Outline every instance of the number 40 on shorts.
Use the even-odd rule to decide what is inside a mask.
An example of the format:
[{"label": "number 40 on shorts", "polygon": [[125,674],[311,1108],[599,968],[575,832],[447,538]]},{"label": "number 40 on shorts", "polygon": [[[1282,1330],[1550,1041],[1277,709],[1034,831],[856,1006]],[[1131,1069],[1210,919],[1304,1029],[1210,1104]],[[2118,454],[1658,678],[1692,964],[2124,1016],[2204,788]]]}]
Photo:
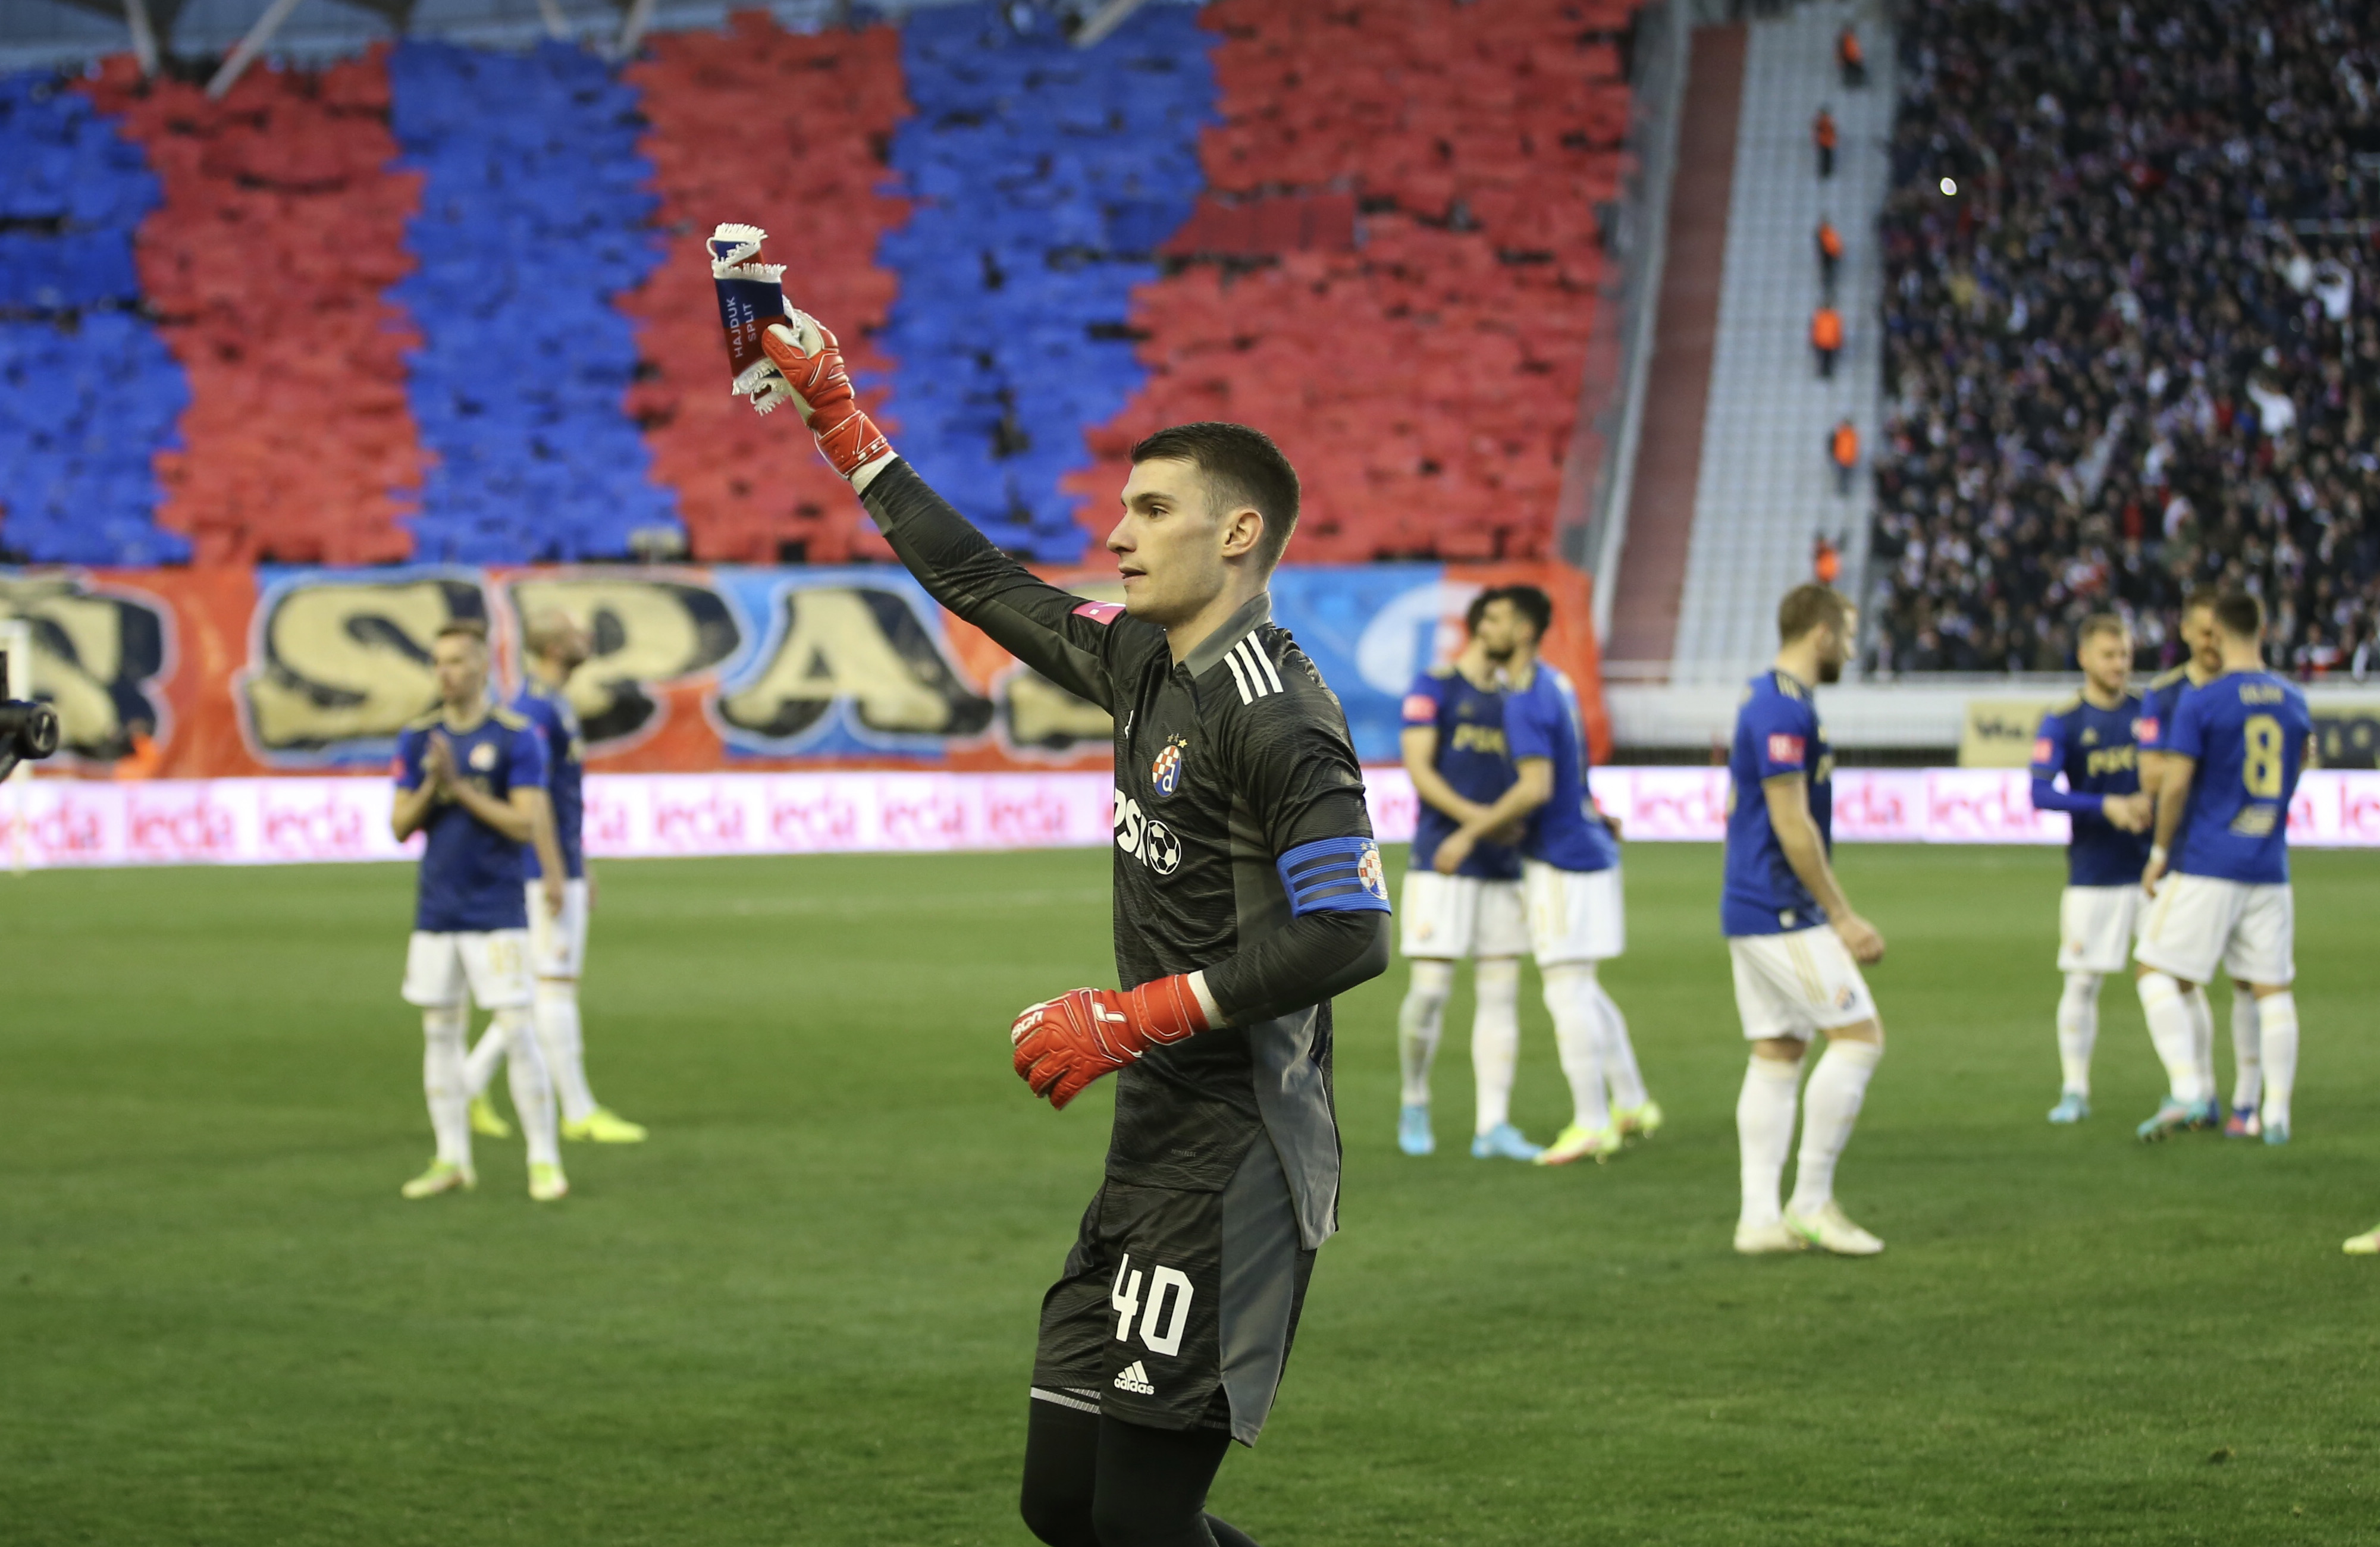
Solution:
[{"label": "number 40 on shorts", "polygon": [[[1119,1318],[1115,1339],[1129,1342],[1135,1314],[1139,1314],[1139,1335],[1145,1346],[1154,1353],[1170,1357],[1178,1355],[1195,1290],[1189,1276],[1175,1269],[1159,1264],[1149,1274],[1148,1299],[1144,1308],[1141,1299],[1143,1273],[1131,1267],[1130,1254],[1123,1255],[1111,1289],[1111,1304]],[[1158,1331],[1161,1317],[1166,1322],[1162,1334]]]}]

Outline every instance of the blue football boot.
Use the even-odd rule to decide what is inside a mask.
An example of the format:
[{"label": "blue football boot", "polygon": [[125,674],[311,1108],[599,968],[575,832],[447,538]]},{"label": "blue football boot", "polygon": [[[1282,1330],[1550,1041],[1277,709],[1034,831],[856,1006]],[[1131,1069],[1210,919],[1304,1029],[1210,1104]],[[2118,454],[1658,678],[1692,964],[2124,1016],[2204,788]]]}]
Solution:
[{"label": "blue football boot", "polygon": [[2091,1108],[2087,1095],[2082,1092],[2068,1090],[2063,1092],[2059,1102],[2047,1113],[2047,1119],[2051,1124],[2067,1125],[2077,1123],[2090,1116]]},{"label": "blue football boot", "polygon": [[2136,1127],[2136,1136],[2142,1142],[2155,1142],[2192,1127],[2203,1110],[2201,1106],[2182,1102],[2169,1095],[2162,1099],[2155,1115]]},{"label": "blue football boot", "polygon": [[1398,1144],[1401,1151],[1410,1156],[1427,1156],[1434,1152],[1435,1144],[1427,1104],[1410,1104],[1401,1106],[1398,1135]]},{"label": "blue football boot", "polygon": [[1541,1147],[1528,1142],[1514,1125],[1508,1121],[1498,1125],[1487,1132],[1474,1137],[1471,1153],[1475,1158],[1504,1158],[1524,1162],[1534,1162],[1542,1152]]}]

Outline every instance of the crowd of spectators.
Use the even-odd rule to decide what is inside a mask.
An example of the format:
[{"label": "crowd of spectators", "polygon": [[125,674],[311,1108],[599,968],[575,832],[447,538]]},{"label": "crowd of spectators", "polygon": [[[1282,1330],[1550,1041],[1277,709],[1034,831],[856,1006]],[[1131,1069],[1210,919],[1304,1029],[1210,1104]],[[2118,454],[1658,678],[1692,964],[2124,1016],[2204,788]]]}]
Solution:
[{"label": "crowd of spectators", "polygon": [[1868,666],[1876,672],[2070,671],[2082,618],[2109,609],[2131,619],[2143,669],[2180,659],[2175,616],[2182,595],[2202,583],[2242,586],[2263,596],[2275,630],[2267,659],[2306,677],[2380,670],[2380,11],[2340,0],[1912,0],[1904,7],[1891,187],[1883,216],[1887,413],[1877,458]]}]

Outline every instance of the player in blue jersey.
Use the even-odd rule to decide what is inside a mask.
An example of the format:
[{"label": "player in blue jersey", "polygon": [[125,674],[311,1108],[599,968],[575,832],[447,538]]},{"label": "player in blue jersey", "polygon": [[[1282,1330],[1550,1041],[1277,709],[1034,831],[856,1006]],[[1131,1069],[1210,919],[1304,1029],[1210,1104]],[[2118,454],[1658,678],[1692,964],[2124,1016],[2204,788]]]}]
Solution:
[{"label": "player in blue jersey", "polygon": [[1513,787],[1439,844],[1433,863],[1442,874],[1455,869],[1489,835],[1525,816],[1521,846],[1530,949],[1538,966],[1574,1108],[1572,1121],[1536,1159],[1549,1166],[1588,1157],[1601,1161],[1620,1149],[1627,1132],[1652,1133],[1662,1116],[1645,1092],[1621,1012],[1597,981],[1597,962],[1618,957],[1624,948],[1623,898],[1617,838],[1592,799],[1588,784],[1589,755],[1575,687],[1557,668],[1538,659],[1538,648],[1552,622],[1551,599],[1536,586],[1512,586],[1492,594],[1480,622],[1490,649],[1505,655],[1504,732],[1517,775]]},{"label": "player in blue jersey", "polygon": [[[2155,801],[2164,763],[2164,738],[2170,730],[2182,697],[2222,673],[2221,658],[2214,622],[2214,609],[2221,592],[2207,586],[2190,592],[2180,615],[2180,635],[2190,652],[2182,663],[2153,678],[2145,693],[2139,731],[2142,790]],[[2157,1048],[2167,1064],[2170,1089],[2205,1088],[2208,1094],[2187,1126],[2205,1130],[2221,1121],[2221,1106],[2214,1093],[2214,1019],[2207,987],[2202,984],[2183,996],[2193,1026],[2191,1043]],[[2233,981],[2229,1022],[2235,1057],[2234,1115],[2225,1130],[2233,1135],[2252,1137],[2258,1130],[2255,1113],[2262,1077],[2257,1003],[2244,983]]]},{"label": "player in blue jersey", "polygon": [[[401,1190],[410,1200],[474,1186],[465,1049],[469,997],[491,1012],[508,1046],[513,1098],[527,1134],[530,1196],[546,1203],[565,1195],[550,1082],[533,1028],[522,860],[525,844],[552,844],[544,746],[528,721],[488,699],[488,649],[482,625],[458,620],[441,631],[431,652],[442,707],[404,730],[398,744],[393,828],[399,840],[425,832],[415,928],[409,942],[402,997],[424,1011],[424,1085],[436,1141],[434,1163]],[[548,862],[559,874],[559,854],[549,851]]]},{"label": "player in blue jersey", "polygon": [[[1883,1242],[1851,1221],[1833,1196],[1834,1173],[1883,1050],[1881,1021],[1859,966],[1881,961],[1886,944],[1878,931],[1852,911],[1830,865],[1832,757],[1813,697],[1816,685],[1837,682],[1856,641],[1856,611],[1842,596],[1820,585],[1804,585],[1787,594],[1779,610],[1780,647],[1771,669],[1752,680],[1740,704],[1732,741],[1721,922],[1729,944],[1739,1017],[1752,1049],[1737,1108],[1742,1200],[1733,1244],[1744,1254],[1795,1251],[1810,1246],[1844,1255],[1874,1255]],[[1811,1076],[1791,1203],[1779,1209],[1779,1189],[1793,1131],[1806,1045],[1823,1032],[1828,1044]]]},{"label": "player in blue jersey", "polygon": [[2060,902],[2058,968],[2066,979],[2056,1017],[2062,1081],[2061,1098],[2048,1115],[2051,1123],[2073,1123],[2089,1115],[2090,1065],[2097,1031],[2099,988],[2104,976],[2125,970],[2143,896],[2135,882],[2147,853],[2153,802],[2140,791],[2136,729],[2143,700],[2127,690],[2133,644],[2125,621],[2112,613],[2092,616],[2082,624],[2078,655],[2086,680],[2082,695],[2045,715],[2033,747],[2031,797],[2035,808],[2070,814],[2069,879]]},{"label": "player in blue jersey", "polygon": [[1492,652],[1482,636],[1481,615],[1495,593],[1482,590],[1466,610],[1467,643],[1452,663],[1423,671],[1403,699],[1401,752],[1421,804],[1400,901],[1402,951],[1412,962],[1411,982],[1398,1016],[1402,1079],[1399,1145],[1409,1155],[1427,1155],[1435,1150],[1429,1111],[1429,1075],[1458,962],[1467,955],[1475,961],[1472,1048],[1475,1094],[1475,1157],[1533,1160],[1540,1153],[1508,1118],[1517,1058],[1519,958],[1528,946],[1519,853],[1508,844],[1479,841],[1450,876],[1431,868],[1439,845],[1511,788],[1515,777],[1506,751],[1502,691],[1496,673],[1506,652]]},{"label": "player in blue jersey", "polygon": [[[524,851],[536,1029],[560,1106],[562,1136],[567,1140],[621,1143],[642,1142],[648,1132],[595,1102],[585,1073],[577,985],[584,960],[591,895],[583,846],[583,734],[564,689],[571,674],[592,652],[587,630],[561,611],[545,611],[528,619],[523,631],[525,682],[510,708],[534,725],[546,749],[554,844],[563,862],[560,871],[546,871],[535,843]],[[474,1130],[502,1139],[510,1131],[485,1094],[506,1042],[492,1027],[469,1055],[470,1118]]]},{"label": "player in blue jersey", "polygon": [[[2267,1144],[2287,1143],[2300,1030],[2293,996],[2293,898],[2289,885],[2287,824],[2289,805],[2312,748],[2312,720],[2301,691],[2263,668],[2263,603],[2251,594],[2227,593],[2213,609],[2223,673],[2180,698],[2170,727],[2163,729],[2155,835],[2142,881],[2154,899],[2134,956],[2143,968],[2138,985],[2153,1038],[2173,1070],[2172,1049],[2194,1033],[2184,996],[2224,969],[2247,985],[2256,1003],[2263,1041],[2262,1136]],[[2214,1096],[2211,1072],[2200,1068],[2191,1088],[2175,1088],[2138,1131],[2143,1140],[2156,1140],[2192,1122]]]}]

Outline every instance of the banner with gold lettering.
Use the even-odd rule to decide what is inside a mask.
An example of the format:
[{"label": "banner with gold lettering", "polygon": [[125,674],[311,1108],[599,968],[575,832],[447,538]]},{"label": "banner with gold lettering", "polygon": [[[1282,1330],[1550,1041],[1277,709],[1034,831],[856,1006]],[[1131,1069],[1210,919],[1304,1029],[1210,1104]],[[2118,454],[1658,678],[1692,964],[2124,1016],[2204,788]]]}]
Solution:
[{"label": "banner with gold lettering", "polygon": [[[196,779],[371,771],[387,763],[399,730],[435,703],[428,647],[441,625],[460,617],[487,622],[504,679],[517,683],[522,619],[551,609],[576,618],[591,632],[595,652],[566,687],[587,733],[591,768],[620,773],[886,767],[966,772],[1104,767],[1112,737],[1107,714],[1028,671],[979,632],[944,612],[898,567],[491,569],[424,565],[379,569],[0,570],[0,614],[30,624],[32,692],[57,707],[66,745],[44,773]],[[1527,582],[1548,589],[1558,611],[1548,656],[1576,681],[1598,755],[1609,746],[1584,574],[1547,564],[1285,566],[1273,579],[1274,610],[1339,695],[1365,761],[1396,762],[1400,699],[1413,674],[1459,644],[1462,609],[1483,585]],[[1121,600],[1112,572],[1066,571],[1047,577],[1091,599]]]}]

